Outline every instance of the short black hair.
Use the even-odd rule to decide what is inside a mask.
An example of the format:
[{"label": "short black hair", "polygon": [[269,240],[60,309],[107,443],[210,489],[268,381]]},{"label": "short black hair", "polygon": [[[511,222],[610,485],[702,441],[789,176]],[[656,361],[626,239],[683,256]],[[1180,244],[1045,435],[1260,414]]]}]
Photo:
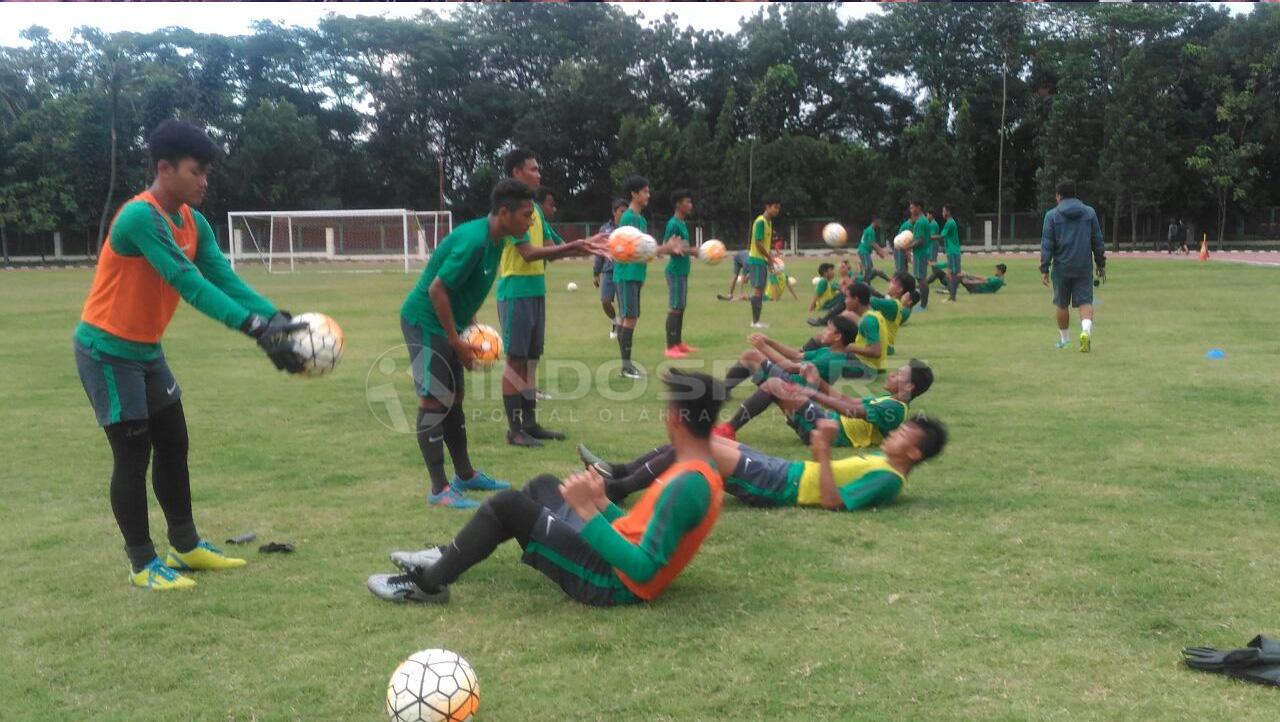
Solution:
[{"label": "short black hair", "polygon": [[638,175],[633,175],[624,182],[622,189],[624,194],[628,199],[629,204],[631,195],[639,192],[650,185],[648,180],[642,176]]},{"label": "short black hair", "polygon": [[945,211],[953,211],[952,205],[948,204],[943,204],[942,206],[942,210]]},{"label": "short black hair", "polygon": [[910,381],[913,388],[911,399],[912,400],[924,394],[931,386],[934,379],[934,375],[930,367],[924,362],[918,359],[913,358],[908,363],[910,371]]},{"label": "short black hair", "polygon": [[1076,197],[1076,186],[1074,181],[1069,179],[1063,179],[1058,182],[1056,186],[1056,192],[1063,198],[1072,198]]},{"label": "short black hair", "polygon": [[825,274],[829,270],[834,270],[834,265],[828,262],[820,263],[817,271],[819,275]]},{"label": "short black hair", "polygon": [[895,279],[897,279],[904,292],[909,292],[917,289],[917,282],[915,277],[905,271],[902,271],[895,274]]},{"label": "short black hair", "polygon": [[764,195],[763,202],[763,206],[767,207],[771,205],[780,204],[781,201],[777,195],[772,194]]},{"label": "short black hair", "polygon": [[882,217],[881,216],[878,212],[873,212],[871,215],[871,220],[873,221],[878,220]]},{"label": "short black hair", "polygon": [[903,295],[907,297],[913,307],[920,302],[921,295],[918,288],[912,288],[906,290]]},{"label": "short black hair", "polygon": [[611,206],[611,211],[615,210],[621,207],[625,208],[629,205],[629,201],[621,197],[617,197],[612,200]]},{"label": "short black hair", "polygon": [[186,121],[171,119],[162,122],[153,130],[149,138],[149,151],[153,169],[163,160],[175,165],[184,158],[192,158],[202,165],[206,165],[214,161],[218,154],[217,147],[201,127]]},{"label": "short black hair", "polygon": [[544,203],[547,197],[551,197],[555,198],[556,196],[555,192],[547,186],[539,186],[536,192],[536,201],[540,204]]},{"label": "short black hair", "polygon": [[712,429],[717,422],[723,401],[728,393],[723,383],[718,379],[703,373],[673,368],[666,371],[662,379],[667,388],[667,400],[678,412],[681,423],[696,437],[700,439],[710,438]]},{"label": "short black hair", "polygon": [[686,188],[679,188],[671,193],[670,197],[670,201],[673,208],[681,202],[685,198],[692,198],[692,192]]},{"label": "short black hair", "polygon": [[921,462],[926,461],[940,454],[947,442],[947,429],[940,421],[922,414],[916,414],[907,422],[917,426],[923,431],[923,435],[917,447],[922,453]]},{"label": "short black hair", "polygon": [[996,265],[996,269],[1002,274],[1007,273],[1007,264],[1001,263]]},{"label": "short black hair", "polygon": [[864,307],[870,305],[871,291],[871,287],[863,282],[856,282],[849,287],[846,294],[851,298],[856,298]]},{"label": "short black hair", "polygon": [[858,331],[857,325],[849,318],[843,315],[836,315],[830,319],[828,323],[835,327],[840,333],[842,346],[847,346],[856,340]]},{"label": "short black hair", "polygon": [[510,177],[517,169],[522,168],[528,159],[536,159],[536,155],[533,150],[526,147],[517,147],[511,151],[505,156],[503,165],[505,174]]},{"label": "short black hair", "polygon": [[495,215],[503,208],[513,212],[518,211],[524,201],[534,202],[535,198],[535,191],[519,181],[507,177],[496,184],[491,193],[491,202],[490,213]]},{"label": "short black hair", "polygon": [[923,209],[924,209],[925,204],[923,200],[913,200],[909,202],[910,205],[914,205]]}]

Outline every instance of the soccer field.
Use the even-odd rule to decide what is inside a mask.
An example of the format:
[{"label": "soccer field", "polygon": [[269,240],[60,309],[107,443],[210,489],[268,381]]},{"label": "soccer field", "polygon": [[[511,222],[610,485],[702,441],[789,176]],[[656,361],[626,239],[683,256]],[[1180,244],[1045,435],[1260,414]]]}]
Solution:
[{"label": "soccer field", "polygon": [[[507,546],[455,583],[448,606],[398,606],[377,601],[363,586],[368,573],[391,570],[386,552],[450,539],[469,514],[425,507],[426,473],[413,437],[396,429],[397,410],[413,409],[397,312],[416,275],[245,271],[247,280],[286,309],[329,313],[346,329],[346,357],[333,377],[305,381],[278,374],[252,343],[183,305],[165,337],[166,355],[185,393],[196,525],[213,542],[254,530],[245,570],[199,575],[192,593],[148,594],[132,588],[107,495],[111,456],[77,379],[69,340],[92,276],[89,270],[0,272],[1,559],[0,616],[6,671],[0,678],[0,718],[7,720],[378,720],[390,670],[418,648],[444,647],[467,657],[480,677],[480,720],[1276,719],[1274,691],[1184,669],[1178,651],[1188,644],[1239,646],[1258,632],[1280,633],[1273,610],[1280,591],[1275,555],[1280,492],[1276,439],[1280,439],[1280,272],[1273,268],[1116,258],[1100,291],[1092,354],[1055,350],[1051,304],[1032,259],[1012,259],[1005,291],[933,306],[899,331],[896,359],[922,358],[933,364],[938,381],[912,408],[938,416],[952,432],[946,452],[914,473],[899,502],[874,512],[757,511],[730,500],[698,558],[657,602],[628,608],[596,609],[573,603]],[[468,432],[476,466],[511,482],[577,469],[574,440],[626,459],[664,442],[654,368],[661,359],[666,292],[659,265],[650,267],[635,355],[652,374],[637,396],[614,372],[597,385],[596,369],[618,358],[584,262],[560,262],[549,267],[548,356],[541,384],[557,397],[538,406],[545,425],[570,432],[570,440],[527,451],[505,446],[496,371],[470,378]],[[721,369],[744,348],[750,308],[713,298],[728,287],[729,266],[694,265],[685,335],[707,367]],[[817,259],[788,261],[802,299],[765,304],[769,334],[798,346],[811,333],[804,319]],[[738,438],[769,453],[806,459],[806,451],[775,415],[747,426]],[[293,555],[259,555],[256,545],[275,540],[296,543]],[[165,549],[163,516],[152,500],[152,537]],[[966,269],[986,273],[995,260],[969,255]],[[479,319],[497,325],[492,296]],[[1210,347],[1225,350],[1225,360],[1205,360]]]}]

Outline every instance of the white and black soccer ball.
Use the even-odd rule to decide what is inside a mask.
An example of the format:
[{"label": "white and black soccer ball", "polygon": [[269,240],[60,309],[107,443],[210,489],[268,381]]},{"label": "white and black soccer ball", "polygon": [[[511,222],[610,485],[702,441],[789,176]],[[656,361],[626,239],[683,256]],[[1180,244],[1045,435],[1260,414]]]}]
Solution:
[{"label": "white and black soccer ball", "polygon": [[312,312],[294,316],[292,320],[308,322],[308,327],[293,332],[290,337],[294,352],[303,360],[304,368],[298,375],[309,377],[320,377],[332,372],[342,357],[344,345],[344,334],[336,322],[325,314]]},{"label": "white and black soccer ball", "polygon": [[467,661],[452,651],[440,649],[429,649],[414,653],[397,667],[391,676],[386,695],[385,709],[391,722],[466,722],[472,719],[479,705],[478,681],[473,670]]}]

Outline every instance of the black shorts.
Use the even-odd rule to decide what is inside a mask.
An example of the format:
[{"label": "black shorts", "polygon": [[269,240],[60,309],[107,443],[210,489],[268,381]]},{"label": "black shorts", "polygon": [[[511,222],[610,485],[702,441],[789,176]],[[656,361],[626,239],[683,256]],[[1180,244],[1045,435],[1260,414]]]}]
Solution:
[{"label": "black shorts", "polygon": [[509,358],[524,359],[539,359],[543,353],[545,332],[545,296],[530,296],[497,301],[498,313],[502,330],[504,352]]},{"label": "black shorts", "polygon": [[1087,276],[1060,277],[1053,274],[1052,281],[1054,294],[1053,299],[1054,305],[1059,308],[1066,308],[1068,304],[1072,307],[1078,307],[1082,305],[1091,305],[1093,288],[1091,278]]},{"label": "black shorts", "polygon": [[521,558],[522,562],[533,567],[556,583],[571,599],[593,606],[612,606],[642,601],[624,585],[613,569],[581,536],[580,531],[584,523],[569,507],[557,491],[549,485],[539,485],[535,488],[526,488],[524,492],[544,507],[535,524]]},{"label": "black shorts", "polygon": [[618,300],[618,314],[621,318],[636,319],[640,316],[640,298],[643,281],[621,280],[616,281]]},{"label": "black shorts", "polygon": [[770,456],[748,446],[739,445],[740,458],[732,474],[725,478],[724,490],[751,506],[772,507],[790,505],[796,497],[800,473],[804,467],[786,460]]},{"label": "black shorts", "polygon": [[401,318],[402,335],[409,352],[412,373],[416,391],[420,397],[434,399],[441,402],[448,409],[462,402],[464,394],[463,367],[455,351],[444,336],[436,334],[427,335],[425,339],[421,328]]},{"label": "black shorts", "polygon": [[76,365],[84,389],[93,408],[99,425],[104,426],[122,422],[145,420],[181,399],[181,391],[162,353],[155,360],[141,361],[117,357],[86,346],[74,339],[73,344]]}]

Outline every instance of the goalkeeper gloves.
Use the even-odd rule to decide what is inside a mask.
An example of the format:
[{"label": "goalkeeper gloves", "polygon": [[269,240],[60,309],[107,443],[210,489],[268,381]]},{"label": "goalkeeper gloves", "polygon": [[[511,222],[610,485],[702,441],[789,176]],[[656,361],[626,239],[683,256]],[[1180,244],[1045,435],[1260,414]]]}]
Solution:
[{"label": "goalkeeper gloves", "polygon": [[278,311],[269,319],[257,314],[251,314],[241,327],[241,331],[255,340],[272,361],[277,369],[284,370],[290,373],[297,373],[303,370],[303,360],[294,350],[289,337],[294,331],[308,328],[306,321],[294,322],[291,315],[286,311]]}]

